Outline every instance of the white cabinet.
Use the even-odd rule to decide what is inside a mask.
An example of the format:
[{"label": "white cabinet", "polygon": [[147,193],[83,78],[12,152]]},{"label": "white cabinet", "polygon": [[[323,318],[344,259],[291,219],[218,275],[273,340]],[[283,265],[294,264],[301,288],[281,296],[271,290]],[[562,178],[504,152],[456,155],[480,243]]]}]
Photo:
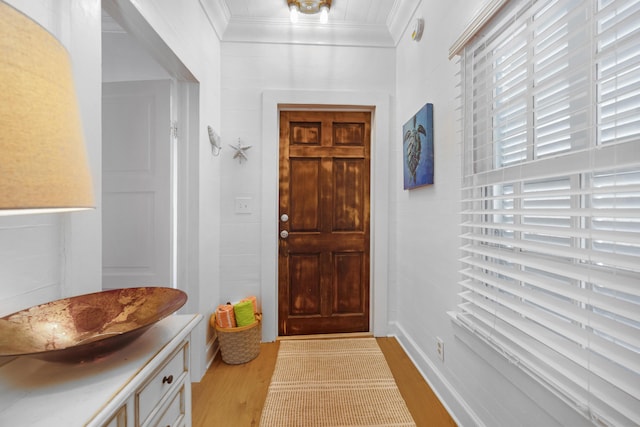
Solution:
[{"label": "white cabinet", "polygon": [[[154,425],[178,425],[178,421],[185,417],[185,405],[180,403],[185,401],[185,380],[188,376],[188,346],[186,342],[160,367],[156,373],[149,378],[135,394],[136,424],[141,426]],[[152,422],[160,417],[164,420],[160,423]]]},{"label": "white cabinet", "polygon": [[85,363],[69,364],[43,361],[32,357],[20,357],[0,366],[0,425],[43,426],[142,427],[154,426],[189,427],[191,423],[190,336],[202,315],[173,315],[155,324],[140,337],[126,347],[101,359]]},{"label": "white cabinet", "polygon": [[160,417],[157,423],[155,422],[151,423],[151,425],[166,426],[182,426],[187,417],[185,413],[186,405],[185,406],[186,398],[186,385],[182,384],[178,392],[173,395],[170,395],[169,403],[163,406]]}]

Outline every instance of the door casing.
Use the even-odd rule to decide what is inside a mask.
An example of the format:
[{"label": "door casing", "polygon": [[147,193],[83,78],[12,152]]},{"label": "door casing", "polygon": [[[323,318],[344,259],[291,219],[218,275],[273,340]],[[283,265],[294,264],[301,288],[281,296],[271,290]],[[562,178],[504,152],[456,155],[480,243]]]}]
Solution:
[{"label": "door casing", "polygon": [[391,148],[390,115],[390,95],[382,92],[308,91],[269,90],[262,93],[262,163],[261,220],[262,224],[261,241],[262,262],[261,267],[261,288],[263,319],[263,342],[275,341],[277,334],[277,314],[278,210],[278,185],[279,115],[281,109],[295,109],[365,111],[372,111],[371,164],[371,181],[370,200],[371,204],[370,287],[370,331],[375,336],[385,336],[389,333],[388,314],[390,309],[387,299],[389,260],[389,203],[388,192],[390,177]]}]

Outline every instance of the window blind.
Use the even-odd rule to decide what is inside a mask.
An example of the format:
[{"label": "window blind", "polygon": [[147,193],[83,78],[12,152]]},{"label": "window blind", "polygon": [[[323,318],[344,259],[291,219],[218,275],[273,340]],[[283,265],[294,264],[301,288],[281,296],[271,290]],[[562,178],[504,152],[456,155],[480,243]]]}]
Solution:
[{"label": "window blind", "polygon": [[636,0],[510,0],[461,51],[463,151],[461,304],[450,315],[598,425],[640,425],[640,2]]}]

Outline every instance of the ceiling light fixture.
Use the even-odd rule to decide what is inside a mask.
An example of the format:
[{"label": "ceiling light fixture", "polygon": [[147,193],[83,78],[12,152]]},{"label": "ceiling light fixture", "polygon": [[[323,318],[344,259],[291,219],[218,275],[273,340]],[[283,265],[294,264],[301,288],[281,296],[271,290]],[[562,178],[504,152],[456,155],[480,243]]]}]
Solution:
[{"label": "ceiling light fixture", "polygon": [[333,0],[287,0],[290,13],[290,21],[295,24],[298,20],[299,13],[310,15],[320,13],[320,23],[324,24],[328,23],[328,16],[332,1]]}]

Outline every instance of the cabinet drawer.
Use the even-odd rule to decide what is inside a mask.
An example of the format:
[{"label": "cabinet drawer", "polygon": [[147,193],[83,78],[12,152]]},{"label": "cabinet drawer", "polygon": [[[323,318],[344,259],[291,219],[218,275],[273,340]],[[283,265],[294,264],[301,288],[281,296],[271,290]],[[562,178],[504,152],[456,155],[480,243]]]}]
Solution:
[{"label": "cabinet drawer", "polygon": [[153,424],[159,427],[177,427],[184,418],[185,416],[185,385],[183,381],[180,389],[167,405],[166,410],[157,423]]},{"label": "cabinet drawer", "polygon": [[178,351],[168,358],[167,362],[163,364],[145,385],[140,389],[136,395],[136,425],[144,425],[149,417],[162,410],[159,406],[164,397],[173,390],[179,387],[185,376],[188,368],[188,363],[187,344],[185,343],[180,347]]}]

